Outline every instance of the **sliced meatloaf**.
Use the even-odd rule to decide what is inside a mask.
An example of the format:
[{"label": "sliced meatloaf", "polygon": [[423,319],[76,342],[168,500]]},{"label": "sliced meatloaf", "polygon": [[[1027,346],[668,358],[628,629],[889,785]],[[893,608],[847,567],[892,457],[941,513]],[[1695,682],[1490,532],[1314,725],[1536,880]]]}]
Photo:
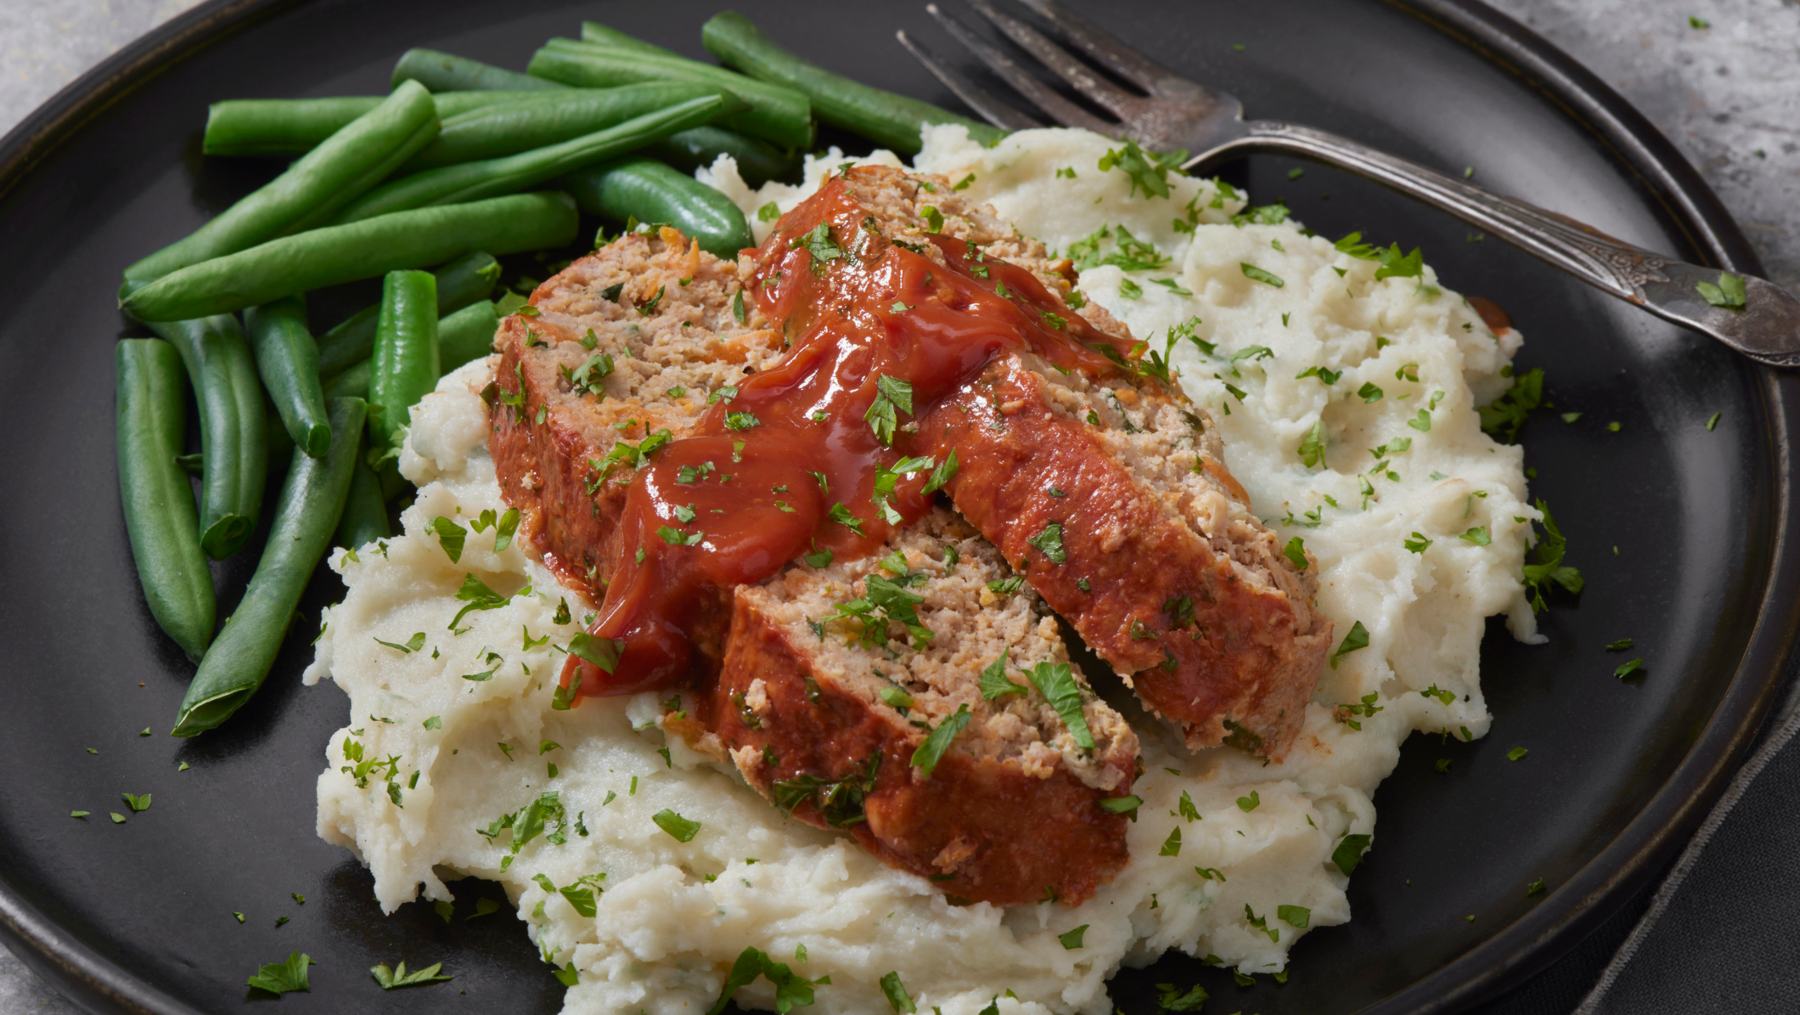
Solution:
[{"label": "sliced meatloaf", "polygon": [[[846,828],[865,848],[895,866],[932,878],[951,896],[1005,904],[1084,899],[1128,861],[1123,814],[1107,811],[1104,800],[1125,797],[1135,773],[1137,738],[1115,711],[1090,694],[1071,666],[1055,620],[1027,588],[1007,591],[1008,566],[991,545],[947,509],[937,508],[890,539],[890,553],[817,569],[795,568],[764,584],[737,589],[723,667],[699,711],[750,783],[779,805],[812,824]],[[932,734],[961,727],[942,759],[933,759]],[[1061,715],[1046,693],[1060,695],[1070,716]]]},{"label": "sliced meatloaf", "polygon": [[[1330,644],[1330,622],[1314,610],[1314,568],[1299,569],[1283,555],[1274,534],[1251,512],[1243,490],[1226,468],[1209,417],[1173,384],[1120,357],[1119,368],[1099,373],[1070,370],[1022,348],[1002,353],[917,418],[912,450],[941,456],[955,450],[962,469],[946,488],[956,509],[1002,552],[1098,655],[1123,675],[1148,707],[1181,725],[1193,748],[1229,742],[1278,759],[1296,736]],[[1123,326],[1092,304],[1075,311],[1063,301],[1072,286],[1072,269],[954,193],[947,181],[883,167],[860,167],[839,174],[782,221],[758,251],[752,278],[786,287],[779,299],[798,315],[824,315],[852,300],[884,307],[886,295],[870,289],[897,274],[872,267],[894,247],[917,252],[1001,297],[1031,307],[1056,329],[1071,329],[1077,312],[1112,351],[1133,346]],[[829,239],[852,256],[795,264],[821,223],[829,224]],[[1014,273],[1011,289],[999,280],[1003,262],[1027,269],[1055,310],[1034,301]]]},{"label": "sliced meatloaf", "polygon": [[[947,510],[936,507],[869,556],[818,567],[796,562],[764,584],[717,590],[692,630],[697,668],[685,709],[669,715],[664,725],[735,763],[751,785],[803,822],[846,831],[886,863],[931,877],[956,897],[1008,905],[1052,897],[1078,903],[1126,863],[1124,818],[1103,803],[1130,793],[1138,742],[1121,717],[1092,694],[1069,660],[1047,611],[995,550]],[[506,318],[496,339],[496,377],[489,390],[490,444],[504,495],[521,513],[526,542],[575,590],[596,604],[621,566],[617,528],[634,473],[662,446],[691,430],[706,410],[709,395],[776,361],[782,339],[741,303],[733,269],[668,230],[622,238],[569,266],[533,293],[530,312]]]}]

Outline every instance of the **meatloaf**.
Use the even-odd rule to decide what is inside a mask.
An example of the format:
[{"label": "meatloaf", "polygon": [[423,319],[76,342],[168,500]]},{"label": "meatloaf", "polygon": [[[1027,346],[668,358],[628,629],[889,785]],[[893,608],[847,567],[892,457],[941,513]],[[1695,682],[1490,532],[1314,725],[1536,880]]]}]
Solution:
[{"label": "meatloaf", "polygon": [[[1137,740],[1122,718],[1087,689],[1039,598],[1013,575],[1004,558],[948,510],[933,507],[916,523],[893,531],[876,553],[820,566],[796,562],[762,584],[720,590],[696,615],[693,683],[664,725],[734,763],[750,785],[804,822],[844,830],[885,863],[932,878],[952,897],[1005,905],[1054,898],[1078,903],[1126,863],[1123,801],[1136,774]],[[520,510],[527,541],[567,584],[596,603],[620,567],[618,524],[634,473],[664,445],[696,426],[711,396],[781,356],[783,338],[743,305],[733,268],[666,229],[658,235],[629,235],[578,261],[538,288],[527,312],[506,318],[496,339],[496,378],[489,390],[490,444],[505,497]]]},{"label": "meatloaf", "polygon": [[[1274,533],[1251,512],[1244,491],[1225,467],[1211,421],[1138,346],[1110,372],[1071,370],[1027,348],[1004,351],[919,417],[911,448],[942,457],[954,449],[962,468],[945,489],[958,512],[998,548],[1100,657],[1124,676],[1146,706],[1179,724],[1192,748],[1229,743],[1278,759],[1296,736],[1331,640],[1330,622],[1314,609],[1315,567],[1299,568],[1283,554]],[[756,254],[752,273],[759,287],[780,288],[779,304],[828,321],[833,309],[851,301],[885,306],[887,295],[874,290],[896,275],[876,266],[896,248],[925,255],[944,270],[1027,307],[1058,331],[1084,331],[1092,347],[1133,349],[1125,328],[1093,304],[1069,309],[1072,269],[954,193],[947,181],[884,167],[858,167],[835,175],[813,197],[784,217]],[[812,254],[820,237],[853,255],[822,260]],[[1004,264],[1027,270],[1029,277],[1001,271]]]}]

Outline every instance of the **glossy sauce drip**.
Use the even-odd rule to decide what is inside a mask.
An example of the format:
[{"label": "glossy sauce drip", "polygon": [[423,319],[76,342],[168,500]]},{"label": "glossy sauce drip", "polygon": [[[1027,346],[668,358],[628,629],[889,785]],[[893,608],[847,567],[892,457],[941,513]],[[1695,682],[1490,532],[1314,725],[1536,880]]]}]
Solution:
[{"label": "glossy sauce drip", "polygon": [[[694,662],[690,630],[697,610],[714,608],[720,590],[769,578],[800,556],[827,551],[838,560],[864,555],[882,546],[895,525],[905,525],[925,513],[930,466],[901,475],[884,501],[891,515],[872,499],[880,474],[907,456],[930,456],[939,465],[951,449],[919,447],[907,424],[966,383],[997,357],[1015,351],[1032,351],[1060,369],[1098,376],[1117,371],[1133,352],[1125,343],[1091,326],[1024,268],[987,258],[965,241],[930,235],[946,264],[885,237],[840,176],[781,219],[759,250],[750,293],[765,316],[781,324],[791,349],[776,365],[739,382],[735,396],[712,406],[691,434],[662,447],[633,477],[608,573],[612,576],[591,635],[612,640],[620,652],[612,671],[571,655],[562,682],[579,693],[612,696],[684,683]],[[881,394],[882,377],[910,385],[911,410],[898,405],[892,446],[882,442],[866,416]]]}]

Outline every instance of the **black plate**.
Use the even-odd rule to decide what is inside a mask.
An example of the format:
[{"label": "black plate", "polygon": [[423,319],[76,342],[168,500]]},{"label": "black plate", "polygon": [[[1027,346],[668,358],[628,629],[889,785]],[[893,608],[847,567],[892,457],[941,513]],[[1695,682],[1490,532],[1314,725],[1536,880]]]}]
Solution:
[{"label": "black plate", "polygon": [[[313,780],[346,703],[336,690],[297,687],[318,608],[335,596],[335,580],[318,580],[268,688],[226,729],[186,745],[164,736],[190,668],[152,626],[134,583],[112,471],[111,340],[127,333],[111,302],[120,266],[191,229],[260,179],[264,168],[198,158],[205,104],[218,98],[375,92],[406,45],[431,45],[517,66],[541,40],[593,16],[696,55],[698,26],[719,0],[642,4],[239,0],[206,5],[141,40],[51,101],[0,145],[0,276],[9,282],[0,351],[13,379],[0,406],[0,541],[9,579],[0,595],[0,643],[8,660],[0,751],[0,928],[35,967],[101,1007],[172,1013],[235,1008],[256,965],[304,949],[318,960],[312,994],[283,998],[282,1011],[554,1011],[560,991],[510,916],[444,925],[422,906],[382,919],[360,866],[313,836]],[[1584,289],[1496,242],[1471,243],[1463,225],[1322,166],[1290,183],[1287,160],[1255,158],[1223,167],[1262,201],[1281,197],[1315,230],[1422,244],[1448,284],[1510,307],[1528,339],[1522,366],[1544,365],[1558,410],[1583,413],[1575,425],[1543,412],[1524,433],[1535,493],[1553,504],[1589,585],[1579,606],[1561,605],[1545,621],[1548,646],[1518,646],[1493,625],[1483,657],[1495,732],[1473,746],[1415,737],[1378,795],[1380,843],[1352,881],[1353,923],[1310,935],[1294,950],[1291,982],[1245,989],[1185,958],[1115,978],[1121,1006],[1151,1011],[1154,982],[1205,982],[1223,1007],[1278,1012],[1442,1010],[1467,1005],[1550,959],[1661,868],[1717,794],[1783,680],[1800,603],[1788,524],[1795,384],[1755,369],[1718,347]],[[1281,5],[1118,3],[1106,6],[1122,33],[1167,62],[1241,94],[1254,114],[1316,123],[1558,208],[1650,248],[1755,272],[1755,259],[1733,223],[1673,148],[1605,86],[1519,26],[1473,2],[1289,0]],[[940,39],[914,4],[878,7],[815,0],[755,11],[786,43],[871,82],[943,101],[941,91],[891,41],[896,26]],[[365,970],[398,959],[448,962],[454,985],[379,995]],[[1603,643],[1629,635],[1649,663],[1641,684],[1615,681]],[[105,818],[124,792],[154,792],[154,808],[117,827]],[[223,587],[242,587],[250,561],[225,566]],[[1549,894],[1528,899],[1525,885],[1541,877]]]}]

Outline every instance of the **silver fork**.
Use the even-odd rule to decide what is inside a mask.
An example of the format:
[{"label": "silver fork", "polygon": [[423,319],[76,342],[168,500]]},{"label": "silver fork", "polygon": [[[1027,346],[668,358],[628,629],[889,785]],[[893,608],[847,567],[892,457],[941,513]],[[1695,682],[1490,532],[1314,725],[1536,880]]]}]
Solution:
[{"label": "silver fork", "polygon": [[[1583,281],[1668,320],[1704,333],[1758,362],[1779,367],[1800,367],[1800,300],[1774,284],[1753,276],[1732,276],[1634,246],[1569,217],[1473,185],[1325,131],[1286,122],[1245,119],[1240,100],[1175,74],[1071,13],[1057,0],[1021,0],[1061,37],[1061,42],[985,0],[967,0],[969,5],[1021,49],[1115,119],[1099,117],[1058,92],[1001,48],[931,2],[926,11],[987,67],[1053,122],[1132,140],[1152,150],[1196,152],[1181,167],[1187,170],[1234,150],[1271,149],[1312,157],[1366,176],[1433,205],[1518,246]],[[987,87],[936,57],[901,30],[898,40],[941,82],[990,123],[1010,131],[1046,125],[995,98]],[[1068,47],[1140,90],[1126,89],[1098,74]],[[1743,284],[1741,308],[1715,305],[1735,302],[1734,278]]]}]

